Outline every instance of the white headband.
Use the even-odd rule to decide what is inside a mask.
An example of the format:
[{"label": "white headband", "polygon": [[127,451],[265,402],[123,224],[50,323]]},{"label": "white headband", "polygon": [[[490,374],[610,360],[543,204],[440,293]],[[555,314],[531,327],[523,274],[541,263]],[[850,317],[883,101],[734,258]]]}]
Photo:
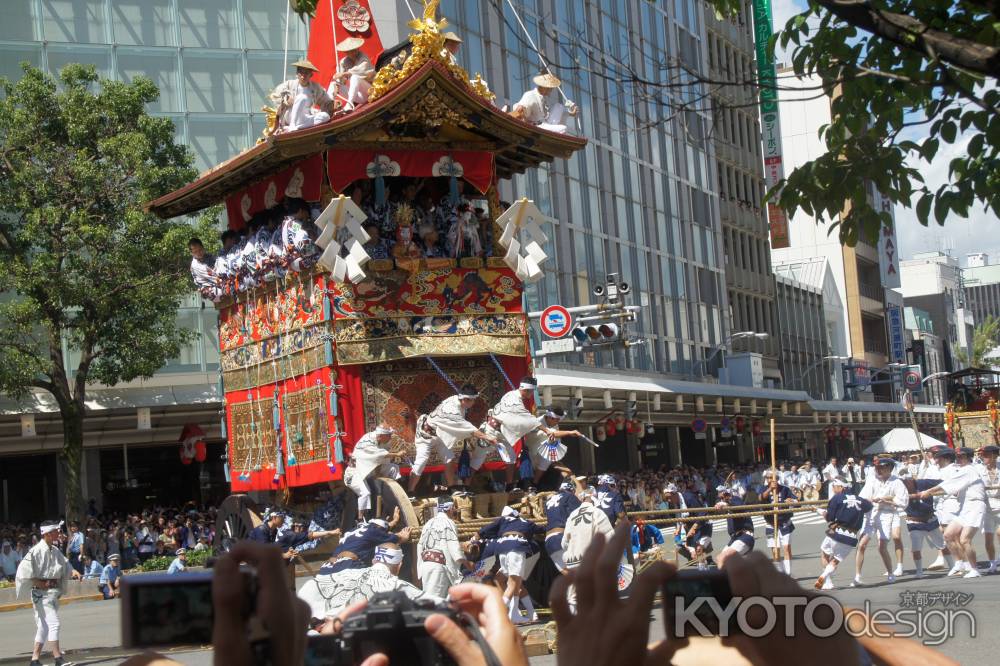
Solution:
[{"label": "white headband", "polygon": [[478,398],[479,394],[478,393],[474,394],[469,394],[461,393],[461,392],[457,394],[460,399],[470,399],[474,400]]},{"label": "white headband", "polygon": [[502,517],[519,516],[519,512],[515,508],[511,506],[505,506],[501,513]]},{"label": "white headband", "polygon": [[50,532],[58,530],[63,524],[63,522],[58,523],[44,524],[40,526],[40,534],[43,535]]},{"label": "white headband", "polygon": [[368,522],[371,524],[377,525],[385,529],[389,528],[388,522],[382,519],[373,519]]},{"label": "white headband", "polygon": [[559,421],[563,420],[564,416],[559,415],[551,411],[547,411],[546,413],[546,417],[547,417],[554,420]]},{"label": "white headband", "polygon": [[395,431],[390,427],[385,427],[381,426],[376,427],[375,431],[376,435],[392,435]]},{"label": "white headband", "polygon": [[445,512],[453,508],[455,502],[446,502],[442,503],[438,503],[437,507],[437,511],[441,512]]},{"label": "white headband", "polygon": [[403,553],[401,549],[392,549],[379,546],[375,549],[372,562],[381,562],[389,565],[393,565],[401,563],[403,559]]},{"label": "white headband", "polygon": [[527,382],[521,382],[519,385],[519,390],[534,390],[538,385]]}]

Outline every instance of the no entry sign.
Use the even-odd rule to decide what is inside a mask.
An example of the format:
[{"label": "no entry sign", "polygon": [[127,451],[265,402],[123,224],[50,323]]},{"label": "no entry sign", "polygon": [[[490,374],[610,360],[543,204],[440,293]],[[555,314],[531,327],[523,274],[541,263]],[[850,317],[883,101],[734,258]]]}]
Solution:
[{"label": "no entry sign", "polygon": [[562,337],[568,333],[572,326],[572,316],[566,308],[560,305],[553,305],[546,308],[542,313],[540,320],[540,326],[543,333],[550,338],[558,338]]}]

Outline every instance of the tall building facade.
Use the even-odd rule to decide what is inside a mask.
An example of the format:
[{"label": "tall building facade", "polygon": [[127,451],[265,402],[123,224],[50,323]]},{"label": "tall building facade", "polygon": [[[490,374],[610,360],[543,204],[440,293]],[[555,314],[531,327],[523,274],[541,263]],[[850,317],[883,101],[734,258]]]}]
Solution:
[{"label": "tall building facade", "polygon": [[[775,307],[775,285],[768,239],[769,228],[763,200],[765,192],[760,129],[754,88],[746,85],[713,85],[711,98],[713,139],[717,161],[717,175],[720,215],[723,230],[726,284],[731,316],[731,329],[735,332],[750,331],[769,334],[766,340],[750,336],[735,339],[732,344],[735,349],[758,352],[763,355],[764,375],[772,384],[780,385],[778,318]],[[756,70],[752,4],[747,0],[738,15],[723,17],[706,11],[706,34],[710,75],[714,81],[748,81]]]},{"label": "tall building facade", "polygon": [[[581,305],[594,302],[593,287],[613,272],[633,287],[632,302],[642,307],[636,333],[648,342],[632,350],[564,356],[558,363],[644,370],[699,380],[708,374],[706,360],[728,345],[729,321],[711,122],[707,109],[675,112],[697,89],[656,89],[645,95],[629,81],[608,79],[594,51],[604,48],[613,61],[632,67],[638,75],[666,84],[678,71],[661,65],[675,59],[708,77],[708,56],[705,35],[706,10],[695,0],[661,3],[620,0],[613,2],[570,0],[514,0],[517,16],[507,3],[443,1],[438,9],[464,41],[458,59],[471,75],[481,72],[496,95],[498,107],[515,103],[540,71],[539,57],[530,44],[534,41],[563,82],[562,92],[580,107],[576,132],[589,138],[586,150],[518,178],[503,193],[530,197],[555,220],[545,252],[556,261],[548,265],[545,278],[527,291],[532,310],[551,304]],[[406,38],[410,16],[405,0],[376,4],[373,11],[384,44]],[[530,39],[520,30],[518,18],[526,25]]]},{"label": "tall building facade", "polygon": [[969,255],[967,267],[962,271],[962,284],[965,296],[966,306],[972,314],[973,321],[977,324],[984,322],[987,317],[1000,317],[1000,264],[989,264],[986,255],[977,255],[977,260],[973,264],[973,255]]},{"label": "tall building facade", "polygon": [[[146,75],[160,87],[160,98],[149,110],[174,121],[177,140],[191,147],[198,170],[209,168],[252,146],[265,123],[260,109],[269,91],[286,76],[286,3],[269,0],[4,0],[0,32],[0,75],[17,81],[23,61],[54,74],[67,63],[93,64],[101,76],[125,82]],[[216,311],[192,294],[178,311],[178,322],[199,335],[151,379],[110,388],[94,387],[89,391],[84,463],[85,497],[123,507],[172,491],[190,499],[223,491],[219,421],[220,395],[217,389],[219,358]],[[20,498],[0,505],[0,521],[58,515],[62,493],[57,453],[63,444],[58,410],[45,393],[16,401],[0,395],[0,498]],[[177,454],[177,441],[184,425],[199,424],[209,442],[209,464],[183,467]],[[287,25],[288,63],[304,54],[307,28],[292,14]],[[33,414],[36,436],[24,437],[18,423],[20,414]],[[66,349],[67,370],[71,372],[79,358]],[[148,409],[148,429],[139,413]],[[44,511],[22,517],[17,511]]]},{"label": "tall building facade", "polygon": [[[792,263],[821,258],[827,260],[845,310],[843,337],[854,366],[866,365],[869,372],[886,368],[890,361],[890,346],[886,309],[897,299],[883,285],[883,263],[888,259],[880,246],[863,237],[852,247],[841,244],[836,234],[828,234],[829,226],[834,220],[818,219],[799,210],[789,222],[789,248],[771,249],[775,263]],[[795,78],[789,68],[778,72],[784,76],[779,94],[783,146],[786,170],[791,170],[825,153],[827,149],[818,135],[819,128],[832,120],[831,98],[815,94],[820,82],[818,77]],[[863,391],[859,398],[871,397],[887,401],[893,398],[888,385],[876,384],[870,394]],[[873,206],[881,203],[873,186],[866,194]],[[845,210],[852,204],[845,201]]]},{"label": "tall building facade", "polygon": [[972,340],[972,332],[975,322],[972,312],[967,306],[963,271],[957,259],[941,251],[916,253],[912,259],[901,262],[903,285],[902,291],[906,305],[924,310],[929,314],[934,327],[933,333],[942,340],[945,370],[952,371],[965,366],[958,358],[962,353],[968,358]]}]

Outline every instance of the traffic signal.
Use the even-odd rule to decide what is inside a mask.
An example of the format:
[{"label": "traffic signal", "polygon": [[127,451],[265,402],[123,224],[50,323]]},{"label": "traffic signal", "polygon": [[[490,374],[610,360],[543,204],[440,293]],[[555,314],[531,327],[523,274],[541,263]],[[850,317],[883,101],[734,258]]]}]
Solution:
[{"label": "traffic signal", "polygon": [[609,344],[621,340],[621,328],[618,323],[608,322],[599,322],[589,325],[583,325],[577,326],[572,330],[572,335],[579,345],[586,346],[588,345],[593,346]]}]

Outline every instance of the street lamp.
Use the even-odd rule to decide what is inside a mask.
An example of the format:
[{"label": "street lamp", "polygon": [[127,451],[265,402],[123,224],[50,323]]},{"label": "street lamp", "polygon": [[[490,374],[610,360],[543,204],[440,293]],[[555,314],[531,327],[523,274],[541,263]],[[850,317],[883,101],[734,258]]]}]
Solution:
[{"label": "street lamp", "polygon": [[[728,351],[728,347],[735,340],[739,339],[754,338],[761,340],[765,340],[769,338],[769,334],[765,332],[761,333],[750,331],[739,331],[731,334],[727,342],[720,345],[713,350],[711,354],[703,359],[701,363],[702,372],[701,376],[706,375],[707,366],[715,356],[724,351]],[[722,368],[725,369],[725,356],[723,356],[723,361]]]},{"label": "street lamp", "polygon": [[[803,387],[806,376],[818,366],[828,360],[847,361],[850,357],[838,355],[827,355],[816,361],[806,368],[798,378],[797,384],[799,389]],[[796,388],[795,384],[793,384],[788,388],[792,389]]]},{"label": "street lamp", "polygon": [[936,379],[941,379],[949,376],[951,373],[945,371],[933,373],[922,379],[922,384],[926,384],[928,381]]}]

